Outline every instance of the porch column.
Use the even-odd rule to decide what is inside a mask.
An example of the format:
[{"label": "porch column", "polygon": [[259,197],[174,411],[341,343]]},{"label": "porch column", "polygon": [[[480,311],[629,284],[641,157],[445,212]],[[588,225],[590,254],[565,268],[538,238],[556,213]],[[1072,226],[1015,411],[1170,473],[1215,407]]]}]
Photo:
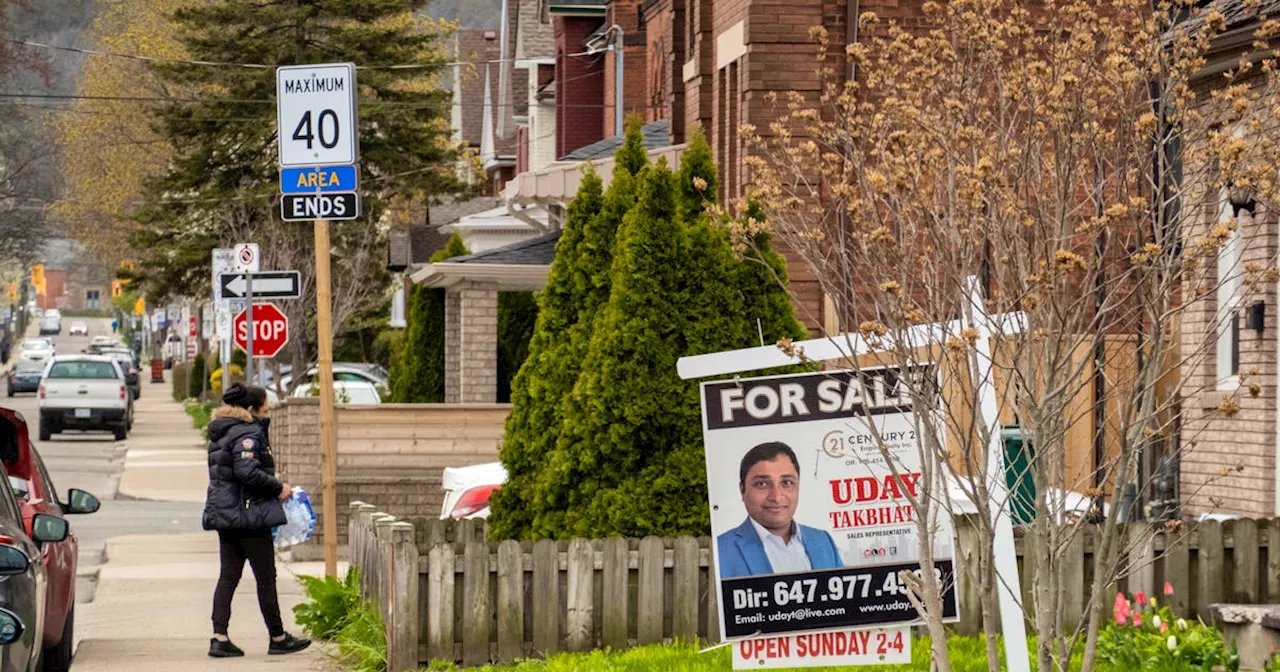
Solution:
[{"label": "porch column", "polygon": [[460,403],[460,364],[461,360],[460,309],[461,304],[459,291],[455,288],[445,289],[445,378],[446,386],[445,403]]},{"label": "porch column", "polygon": [[498,339],[497,306],[498,286],[494,283],[464,281],[446,291],[446,403],[494,403],[497,396],[497,343]]}]

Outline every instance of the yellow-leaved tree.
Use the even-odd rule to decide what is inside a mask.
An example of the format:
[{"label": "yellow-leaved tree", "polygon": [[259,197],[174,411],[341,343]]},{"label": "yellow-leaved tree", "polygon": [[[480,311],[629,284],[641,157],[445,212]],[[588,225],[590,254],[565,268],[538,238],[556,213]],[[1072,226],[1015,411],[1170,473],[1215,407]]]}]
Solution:
[{"label": "yellow-leaved tree", "polygon": [[[82,96],[70,111],[51,117],[64,187],[61,197],[52,207],[69,232],[99,257],[116,258],[126,257],[123,231],[143,193],[144,180],[162,172],[168,164],[171,149],[164,138],[153,131],[151,103],[143,99],[175,96],[172,85],[161,82],[143,60],[111,56],[87,56],[76,95]],[[102,0],[90,36],[99,51],[178,60],[187,56],[169,16],[175,9],[191,3],[187,0]]]}]

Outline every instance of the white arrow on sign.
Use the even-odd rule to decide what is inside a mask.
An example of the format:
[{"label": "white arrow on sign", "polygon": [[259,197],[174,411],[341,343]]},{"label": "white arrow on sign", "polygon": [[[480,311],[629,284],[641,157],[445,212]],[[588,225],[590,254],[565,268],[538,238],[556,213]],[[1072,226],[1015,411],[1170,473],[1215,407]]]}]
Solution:
[{"label": "white arrow on sign", "polygon": [[[299,271],[273,271],[254,274],[252,287],[254,299],[277,299],[300,298],[301,279]],[[221,275],[222,296],[229,298],[245,298],[247,291],[247,282],[244,274],[231,273]]]}]

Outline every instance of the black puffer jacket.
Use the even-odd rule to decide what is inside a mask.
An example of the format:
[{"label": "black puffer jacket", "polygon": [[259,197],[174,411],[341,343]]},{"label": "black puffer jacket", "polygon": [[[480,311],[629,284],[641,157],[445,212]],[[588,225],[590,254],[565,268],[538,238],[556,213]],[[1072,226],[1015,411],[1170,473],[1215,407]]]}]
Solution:
[{"label": "black puffer jacket", "polygon": [[205,530],[245,530],[266,529],[283,523],[283,511],[277,502],[284,485],[275,477],[274,460],[269,448],[265,422],[259,423],[246,409],[230,406],[216,408],[208,428],[210,442],[208,447],[209,483],[202,522]]}]

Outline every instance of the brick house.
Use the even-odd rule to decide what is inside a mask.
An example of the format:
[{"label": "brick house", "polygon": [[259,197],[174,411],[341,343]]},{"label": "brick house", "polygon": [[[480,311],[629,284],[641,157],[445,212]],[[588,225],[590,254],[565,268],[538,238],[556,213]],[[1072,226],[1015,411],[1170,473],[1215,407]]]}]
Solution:
[{"label": "brick house", "polygon": [[[667,146],[681,147],[696,126],[705,129],[722,172],[722,197],[727,203],[744,195],[750,182],[743,163],[745,148],[737,129],[744,123],[766,130],[775,114],[763,100],[768,92],[819,91],[810,29],[821,24],[831,37],[830,53],[842,55],[845,44],[858,38],[849,13],[873,12],[908,25],[923,12],[916,4],[893,0],[571,0],[540,0],[547,21],[554,26],[556,41],[554,82],[557,114],[556,155],[561,160],[544,168],[529,166],[507,185],[504,197],[510,202],[541,205],[551,211],[551,222],[572,196],[578,162],[569,159],[576,149],[614,135],[615,73],[612,46],[616,46],[616,34],[609,29],[616,24],[623,32],[623,114],[639,113],[646,122],[666,121]],[[834,312],[808,267],[789,254],[789,272],[798,316],[812,331],[838,332]]]},{"label": "brick house", "polygon": [[[1219,251],[1216,268],[1210,268],[1208,297],[1188,304],[1182,317],[1180,338],[1183,353],[1206,352],[1204,356],[1187,358],[1181,368],[1183,386],[1188,392],[1182,403],[1180,490],[1187,514],[1213,513],[1260,517],[1280,515],[1280,427],[1277,423],[1278,342],[1276,321],[1277,289],[1273,282],[1251,290],[1239,277],[1248,263],[1274,267],[1280,246],[1280,228],[1274,215],[1245,194],[1188,184],[1192,201],[1182,206],[1194,212],[1188,237],[1200,236],[1212,225],[1237,217],[1237,229]],[[1274,16],[1280,4],[1273,0],[1251,10],[1243,0],[1234,0],[1217,5],[1229,21],[1225,32],[1209,52],[1196,86],[1201,93],[1228,84],[1221,72],[1236,66],[1260,20],[1259,12]],[[1225,397],[1240,406],[1233,417],[1218,411]],[[1203,166],[1186,165],[1183,174],[1201,175]],[[1246,80],[1257,85],[1262,81],[1255,70]],[[1209,166],[1206,178],[1217,179],[1216,168]],[[1220,119],[1212,109],[1205,108],[1206,118]],[[1244,40],[1229,40],[1230,35],[1246,35]],[[1258,385],[1256,397],[1249,387]]]},{"label": "brick house", "polygon": [[[501,113],[491,116],[494,148],[514,131],[515,176],[501,192],[509,214],[529,225],[536,238],[491,250],[491,259],[516,259],[518,263],[480,263],[432,264],[412,273],[413,281],[446,288],[449,308],[469,306],[446,345],[446,369],[463,379],[453,400],[488,401],[487,368],[466,358],[495,358],[485,318],[499,290],[535,289],[545,282],[547,265],[533,264],[530,255],[505,255],[555,233],[579,182],[581,161],[591,161],[606,180],[611,171],[611,154],[616,145],[616,51],[620,29],[623,54],[622,114],[639,114],[646,122],[646,146],[675,163],[691,129],[701,126],[707,133],[723,174],[723,198],[729,202],[745,194],[748,179],[743,166],[744,147],[737,130],[745,122],[767,129],[772,114],[763,103],[765,92],[795,90],[818,91],[809,28],[822,24],[833,37],[831,52],[842,54],[851,12],[874,11],[884,16],[909,20],[916,8],[901,8],[896,0],[833,1],[829,0],[506,0],[503,27],[512,31],[500,38],[502,67],[494,100]],[[789,255],[789,272],[799,318],[813,331],[838,332],[833,311],[807,266]],[[550,34],[552,50],[544,55],[531,53],[530,45],[543,45]],[[468,372],[480,372],[485,380],[467,381]],[[521,86],[518,69],[527,73]]]},{"label": "brick house", "polygon": [[52,239],[42,247],[41,254],[45,268],[46,294],[37,296],[37,304],[43,309],[57,309],[75,311],[109,311],[111,307],[111,274],[106,265],[93,260],[83,246],[69,239]]}]

